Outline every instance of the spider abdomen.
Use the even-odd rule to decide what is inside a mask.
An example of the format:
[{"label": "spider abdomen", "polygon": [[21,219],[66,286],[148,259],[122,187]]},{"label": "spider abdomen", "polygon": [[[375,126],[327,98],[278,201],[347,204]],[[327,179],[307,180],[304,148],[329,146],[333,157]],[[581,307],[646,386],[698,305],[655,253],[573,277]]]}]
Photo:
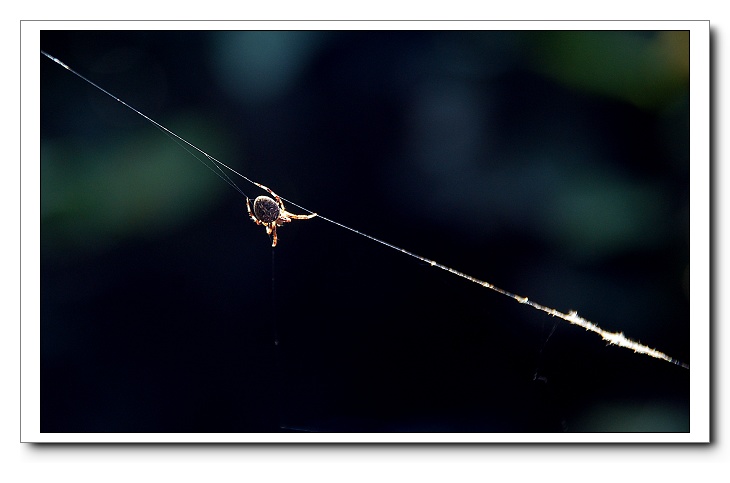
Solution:
[{"label": "spider abdomen", "polygon": [[275,200],[266,196],[259,196],[254,200],[253,211],[256,218],[263,223],[269,224],[275,221],[279,218],[280,212],[279,206]]}]

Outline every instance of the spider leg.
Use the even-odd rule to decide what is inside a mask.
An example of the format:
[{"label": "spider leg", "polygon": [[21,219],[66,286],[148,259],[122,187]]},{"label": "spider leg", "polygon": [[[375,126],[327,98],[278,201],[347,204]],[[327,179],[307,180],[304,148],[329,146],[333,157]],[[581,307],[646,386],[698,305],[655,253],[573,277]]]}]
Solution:
[{"label": "spider leg", "polygon": [[270,232],[272,235],[272,247],[275,247],[277,244],[278,238],[277,236],[276,225],[274,222],[271,226]]},{"label": "spider leg", "polygon": [[316,213],[308,215],[299,215],[293,214],[287,211],[286,210],[283,202],[279,196],[269,188],[259,183],[254,182],[255,185],[265,190],[272,195],[279,206],[281,213],[287,217],[293,219],[310,219],[316,216]]},{"label": "spider leg", "polygon": [[280,206],[280,207],[284,207],[279,196],[269,188],[263,185],[256,182],[254,182],[255,185],[267,191],[268,193],[272,195],[275,200]]},{"label": "spider leg", "polygon": [[287,216],[292,219],[301,220],[306,219],[310,219],[318,215],[314,213],[307,215],[301,215],[293,214],[287,211],[285,211],[286,216]]},{"label": "spider leg", "polygon": [[267,235],[271,236],[272,238],[272,247],[275,247],[277,243],[278,239],[276,229],[277,225],[276,222],[273,222],[269,224],[264,223],[260,223],[265,227]]}]

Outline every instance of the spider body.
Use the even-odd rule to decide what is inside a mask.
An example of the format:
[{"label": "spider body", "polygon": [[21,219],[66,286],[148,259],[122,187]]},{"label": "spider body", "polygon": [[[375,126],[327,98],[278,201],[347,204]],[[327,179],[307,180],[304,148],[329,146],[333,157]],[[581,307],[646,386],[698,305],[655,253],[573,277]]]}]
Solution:
[{"label": "spider body", "polygon": [[267,196],[261,196],[257,197],[254,201],[253,206],[253,213],[256,219],[262,222],[260,223],[267,224],[272,223],[280,217],[281,210],[277,202],[273,199]]},{"label": "spider body", "polygon": [[266,233],[272,236],[272,247],[276,247],[278,239],[276,229],[285,223],[289,223],[293,220],[310,219],[316,216],[316,213],[308,215],[299,215],[287,212],[285,208],[283,202],[280,197],[270,189],[260,184],[256,183],[256,185],[265,190],[274,197],[272,198],[268,196],[258,196],[253,202],[253,208],[251,205],[250,198],[246,198],[247,209],[250,219],[258,225],[263,225],[266,229]]}]

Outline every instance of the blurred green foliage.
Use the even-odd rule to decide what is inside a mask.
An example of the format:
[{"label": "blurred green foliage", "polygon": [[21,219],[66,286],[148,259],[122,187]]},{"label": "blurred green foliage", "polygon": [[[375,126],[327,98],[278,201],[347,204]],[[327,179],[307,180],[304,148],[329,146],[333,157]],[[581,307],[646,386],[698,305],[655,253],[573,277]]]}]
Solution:
[{"label": "blurred green foliage", "polygon": [[535,45],[535,63],[542,72],[562,83],[591,92],[627,101],[643,108],[654,109],[664,107],[678,95],[684,94],[689,80],[689,32],[681,31],[656,33],[601,31],[565,31],[539,33]]},{"label": "blurred green foliage", "polygon": [[[204,215],[227,192],[226,185],[165,134],[142,121],[138,132],[115,140],[113,133],[98,140],[87,138],[45,139],[42,144],[41,219],[44,241],[53,241],[55,253],[84,252],[88,254],[102,252],[138,237],[158,236],[182,223]],[[224,158],[230,151],[214,120],[181,114],[169,122],[170,129],[196,138],[201,145],[214,148]],[[125,108],[119,115],[136,116]],[[207,162],[204,156],[196,152],[195,156]]]}]

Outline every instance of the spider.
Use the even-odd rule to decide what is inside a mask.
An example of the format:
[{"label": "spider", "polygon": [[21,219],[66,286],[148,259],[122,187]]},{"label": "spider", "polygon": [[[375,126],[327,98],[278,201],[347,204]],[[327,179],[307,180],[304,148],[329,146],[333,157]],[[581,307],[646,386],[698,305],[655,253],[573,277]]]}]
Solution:
[{"label": "spider", "polygon": [[266,229],[266,233],[272,236],[272,247],[277,246],[277,233],[276,228],[294,220],[310,219],[318,215],[314,213],[307,215],[298,215],[287,212],[280,197],[269,188],[258,183],[253,182],[259,187],[267,191],[273,198],[264,195],[256,197],[251,207],[250,199],[246,197],[247,210],[252,221],[259,225],[263,225]]}]

